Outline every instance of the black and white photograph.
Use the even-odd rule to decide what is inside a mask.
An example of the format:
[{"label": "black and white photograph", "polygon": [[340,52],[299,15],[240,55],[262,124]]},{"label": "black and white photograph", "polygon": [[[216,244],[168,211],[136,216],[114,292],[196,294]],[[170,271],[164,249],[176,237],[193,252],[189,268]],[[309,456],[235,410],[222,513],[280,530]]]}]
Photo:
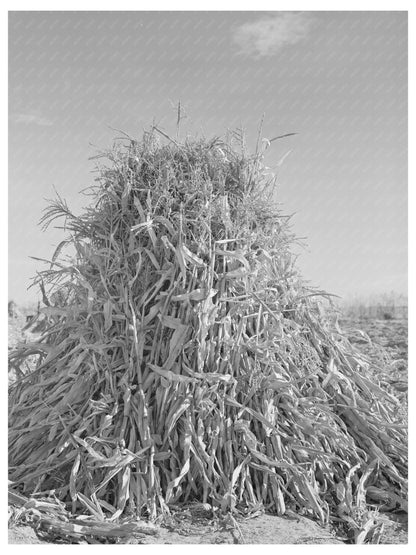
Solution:
[{"label": "black and white photograph", "polygon": [[181,546],[188,544],[299,546],[369,544],[409,547],[408,520],[408,34],[409,10],[398,2],[387,7],[340,3],[340,9],[297,9],[295,4],[190,5],[94,5],[64,2],[61,6],[13,8],[4,13],[7,30],[7,195],[8,353],[7,414],[8,544]]}]

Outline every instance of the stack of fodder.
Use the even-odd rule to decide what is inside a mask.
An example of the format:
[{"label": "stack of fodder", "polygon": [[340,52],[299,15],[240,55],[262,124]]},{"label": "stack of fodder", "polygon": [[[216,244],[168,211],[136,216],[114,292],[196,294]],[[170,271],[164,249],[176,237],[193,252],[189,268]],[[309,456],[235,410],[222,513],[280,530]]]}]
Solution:
[{"label": "stack of fodder", "polygon": [[[61,197],[51,203],[43,218],[45,225],[62,216],[69,236],[52,257],[51,266],[38,277],[43,288],[49,325],[37,342],[20,346],[12,355],[14,365],[34,353],[39,354],[38,368],[10,387],[10,429],[9,442],[10,477],[25,495],[53,492],[75,514],[86,512],[96,519],[116,519],[135,515],[153,518],[170,510],[168,505],[197,500],[220,510],[251,512],[261,509],[283,515],[287,507],[315,516],[324,523],[331,519],[359,527],[366,508],[366,489],[372,486],[406,502],[407,428],[395,419],[398,401],[366,376],[366,364],[339,330],[330,328],[315,301],[316,291],[305,286],[295,268],[291,250],[295,239],[273,199],[275,179],[266,172],[260,152],[250,157],[231,140],[188,140],[182,143],[163,137],[154,128],[139,141],[128,139],[116,143],[99,170],[90,205],[81,216],[75,216]],[[71,260],[64,261],[61,251],[66,244],[77,251]],[[65,302],[51,304],[47,297],[53,292]]]}]

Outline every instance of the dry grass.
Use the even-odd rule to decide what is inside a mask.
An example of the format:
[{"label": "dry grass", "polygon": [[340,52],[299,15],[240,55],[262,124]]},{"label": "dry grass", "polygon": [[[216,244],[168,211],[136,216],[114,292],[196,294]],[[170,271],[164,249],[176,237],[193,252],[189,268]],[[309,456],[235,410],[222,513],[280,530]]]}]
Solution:
[{"label": "dry grass", "polygon": [[[366,377],[366,363],[339,330],[328,325],[315,302],[316,291],[308,289],[297,274],[290,251],[294,239],[283,216],[272,200],[274,181],[266,176],[260,153],[249,157],[239,145],[221,139],[179,142],[164,138],[154,129],[141,140],[120,140],[107,155],[107,163],[98,168],[97,184],[90,192],[93,201],[81,216],[73,215],[61,197],[51,203],[42,221],[46,225],[63,216],[69,242],[62,243],[37,281],[43,289],[49,325],[37,342],[20,346],[10,354],[12,365],[21,365],[28,356],[39,354],[38,368],[10,386],[9,477],[24,495],[49,496],[51,491],[72,515],[88,515],[96,523],[135,517],[155,517],[168,513],[170,505],[195,500],[211,504],[214,510],[252,513],[260,509],[283,515],[288,506],[325,522],[341,523],[349,529],[355,541],[376,541],[377,527],[367,502],[380,499],[380,490],[405,507],[407,480],[407,430],[396,418],[399,401]],[[66,246],[76,249],[76,257],[69,261],[62,256]]]}]

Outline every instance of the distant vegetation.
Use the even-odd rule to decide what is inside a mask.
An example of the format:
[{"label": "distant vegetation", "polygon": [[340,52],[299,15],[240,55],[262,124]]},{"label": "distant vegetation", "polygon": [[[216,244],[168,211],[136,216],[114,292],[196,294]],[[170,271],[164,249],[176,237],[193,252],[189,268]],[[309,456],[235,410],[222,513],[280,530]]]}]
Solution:
[{"label": "distant vegetation", "polygon": [[342,311],[347,317],[366,318],[372,318],[389,320],[390,319],[400,319],[408,317],[408,297],[405,295],[393,292],[366,297],[354,297],[343,301],[340,305]]}]

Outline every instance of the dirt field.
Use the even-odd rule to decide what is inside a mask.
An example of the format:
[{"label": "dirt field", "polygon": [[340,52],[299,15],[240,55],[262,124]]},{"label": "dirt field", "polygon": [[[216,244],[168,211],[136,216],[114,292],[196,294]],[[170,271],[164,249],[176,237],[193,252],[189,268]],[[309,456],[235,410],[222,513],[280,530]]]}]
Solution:
[{"label": "dirt field", "polygon": [[[189,507],[173,513],[160,528],[156,536],[144,535],[133,537],[122,543],[145,544],[338,544],[346,541],[336,536],[336,531],[321,526],[308,518],[289,512],[284,518],[263,514],[251,519],[238,519],[238,521],[212,519],[209,513]],[[393,391],[403,402],[403,418],[407,419],[407,355],[408,351],[407,320],[349,320],[342,322],[342,327],[347,330],[351,341],[359,347],[364,353],[375,361],[380,360],[380,345],[387,348],[388,355],[384,363],[375,371],[377,380]],[[379,513],[384,525],[380,543],[387,544],[406,544],[408,540],[407,513]],[[9,525],[9,544],[66,543],[64,538],[46,539],[38,536],[30,526],[18,524]],[[9,348],[15,346],[18,341],[30,338],[30,331],[22,332],[22,328],[25,324],[25,314],[18,317],[9,319]],[[14,379],[13,373],[9,378]],[[10,509],[10,516],[14,513]]]},{"label": "dirt field", "polygon": [[[346,330],[350,340],[356,346],[367,356],[374,362],[374,377],[389,389],[404,402],[404,406],[407,412],[408,382],[408,323],[407,319],[388,320],[355,319],[342,321],[342,327]],[[407,413],[403,418],[407,418]]]}]

